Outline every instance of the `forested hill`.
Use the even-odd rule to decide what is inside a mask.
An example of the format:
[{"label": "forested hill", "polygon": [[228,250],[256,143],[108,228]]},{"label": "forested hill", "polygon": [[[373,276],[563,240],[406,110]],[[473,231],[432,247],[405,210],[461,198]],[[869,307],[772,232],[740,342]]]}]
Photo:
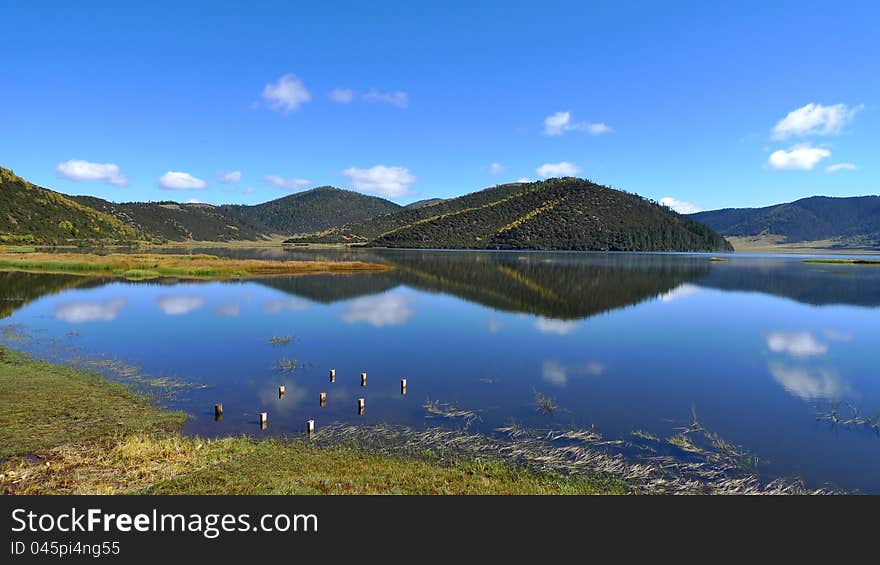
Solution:
[{"label": "forested hill", "polygon": [[311,232],[397,210],[400,206],[386,200],[332,187],[321,187],[252,206],[238,205],[181,204],[174,202],[144,202],[115,203],[89,196],[70,197],[82,204],[115,216],[121,221],[157,238],[174,241],[183,240],[208,241],[257,240],[275,234],[289,235]]},{"label": "forested hill", "polygon": [[724,235],[747,237],[770,235],[781,236],[785,243],[831,240],[838,240],[842,245],[880,247],[880,196],[837,198],[816,196],[782,204],[761,208],[726,209],[696,213],[689,216],[711,227]]},{"label": "forested hill", "polygon": [[515,183],[498,186],[424,207],[404,210],[301,238],[293,238],[288,242],[360,242],[375,246],[429,248],[548,249],[640,251],[731,251],[730,244],[708,227],[641,197],[576,178],[563,178],[531,183]]},{"label": "forested hill", "polygon": [[399,210],[401,206],[385,199],[328,186],[324,186],[295,194],[253,206],[222,206],[224,213],[241,222],[264,226],[272,233],[287,234],[310,233],[353,222],[359,221]]},{"label": "forested hill", "polygon": [[33,184],[16,175],[12,170],[0,167],[0,243],[29,243],[54,245],[85,241],[128,241],[138,238],[138,232],[112,216],[82,205],[71,198],[62,194]]}]

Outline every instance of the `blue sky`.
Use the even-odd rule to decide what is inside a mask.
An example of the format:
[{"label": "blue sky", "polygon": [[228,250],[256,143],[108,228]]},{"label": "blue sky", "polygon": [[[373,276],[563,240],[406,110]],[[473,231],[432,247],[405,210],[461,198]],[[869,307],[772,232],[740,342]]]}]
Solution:
[{"label": "blue sky", "polygon": [[875,27],[880,11],[877,2],[387,2],[53,2],[0,0],[5,22],[0,61],[0,164],[43,186],[74,194],[91,194],[116,201],[165,199],[255,203],[326,184],[382,195],[402,203],[430,197],[448,197],[523,178],[535,179],[567,172],[659,200],[667,197],[705,209],[773,204],[815,194],[842,196],[878,193],[880,46]]}]

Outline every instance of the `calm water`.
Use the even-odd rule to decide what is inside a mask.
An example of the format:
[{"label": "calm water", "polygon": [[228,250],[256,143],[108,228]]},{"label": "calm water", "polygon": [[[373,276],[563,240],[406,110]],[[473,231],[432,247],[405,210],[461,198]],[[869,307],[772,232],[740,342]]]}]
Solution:
[{"label": "calm water", "polygon": [[[711,262],[703,255],[428,252],[287,252],[280,250],[225,250],[230,255],[299,258],[354,258],[391,263],[391,273],[281,278],[250,281],[173,284],[110,282],[75,277],[0,273],[3,325],[26,329],[31,339],[11,344],[53,359],[110,359],[141,367],[142,374],[206,385],[177,389],[164,403],[192,414],[185,431],[207,435],[235,433],[301,433],[306,419],[316,418],[318,427],[334,421],[456,425],[427,418],[423,404],[430,399],[480,411],[473,428],[488,432],[513,420],[528,426],[594,425],[609,439],[640,429],[664,438],[689,421],[693,406],[705,426],[762,458],[761,473],[802,477],[810,487],[824,485],[880,493],[880,437],[866,426],[849,429],[816,418],[838,402],[845,417],[851,404],[867,417],[880,415],[880,267],[804,264],[801,258],[731,256],[728,262]],[[554,398],[560,409],[548,416],[535,410],[535,392]],[[266,341],[277,334],[294,336],[292,344],[274,347]],[[275,366],[282,359],[294,360],[302,367],[286,373]],[[258,412],[269,412],[269,429],[259,431]],[[214,422],[213,404],[224,404],[223,420]],[[366,398],[366,413],[357,415],[356,398]],[[368,371],[368,387],[360,388],[360,372]],[[400,378],[408,378],[407,395],[400,395]],[[325,408],[318,405],[320,391],[329,393]],[[328,369],[336,368],[337,382],[329,384]],[[286,385],[286,397],[278,399],[277,385]]]}]

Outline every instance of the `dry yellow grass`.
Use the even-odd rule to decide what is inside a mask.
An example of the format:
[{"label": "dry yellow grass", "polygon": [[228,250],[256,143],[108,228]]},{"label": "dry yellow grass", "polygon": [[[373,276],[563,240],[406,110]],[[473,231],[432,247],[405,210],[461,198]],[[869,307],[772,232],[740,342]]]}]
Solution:
[{"label": "dry yellow grass", "polygon": [[391,268],[386,265],[359,262],[303,261],[241,260],[202,254],[138,254],[116,253],[104,255],[72,253],[30,253],[26,254],[0,253],[0,270],[122,277],[132,279],[146,279],[164,277],[192,279],[236,279],[262,276],[325,273],[346,273],[366,271],[383,271]]}]

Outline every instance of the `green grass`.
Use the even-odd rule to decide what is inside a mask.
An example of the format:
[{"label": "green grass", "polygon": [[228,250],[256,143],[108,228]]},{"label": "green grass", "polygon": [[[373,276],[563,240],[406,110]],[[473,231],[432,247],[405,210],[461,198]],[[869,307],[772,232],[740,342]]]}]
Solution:
[{"label": "green grass", "polygon": [[820,258],[804,259],[804,263],[831,264],[853,264],[860,265],[864,264],[869,265],[880,265],[880,259],[842,259]]},{"label": "green grass", "polygon": [[0,346],[0,459],[16,455],[34,454],[63,444],[80,442],[135,432],[171,430],[183,423],[183,414],[157,410],[124,386],[107,382],[99,374],[33,360],[22,353]]},{"label": "green grass", "polygon": [[292,275],[316,273],[345,273],[363,271],[387,271],[389,266],[355,261],[295,261],[239,260],[202,254],[185,255],[133,253],[114,253],[103,255],[80,253],[0,253],[0,270],[47,273],[107,276],[138,280],[166,277],[215,280],[277,275]]},{"label": "green grass", "polygon": [[371,453],[358,447],[325,446],[305,439],[262,439],[231,437],[208,440],[183,436],[176,431],[184,415],[159,410],[123,386],[109,383],[94,373],[33,360],[19,352],[0,346],[0,494],[347,494],[622,494],[630,491],[622,481],[607,478],[571,477],[535,471],[489,458],[465,458],[442,461],[428,454],[405,456]]}]

